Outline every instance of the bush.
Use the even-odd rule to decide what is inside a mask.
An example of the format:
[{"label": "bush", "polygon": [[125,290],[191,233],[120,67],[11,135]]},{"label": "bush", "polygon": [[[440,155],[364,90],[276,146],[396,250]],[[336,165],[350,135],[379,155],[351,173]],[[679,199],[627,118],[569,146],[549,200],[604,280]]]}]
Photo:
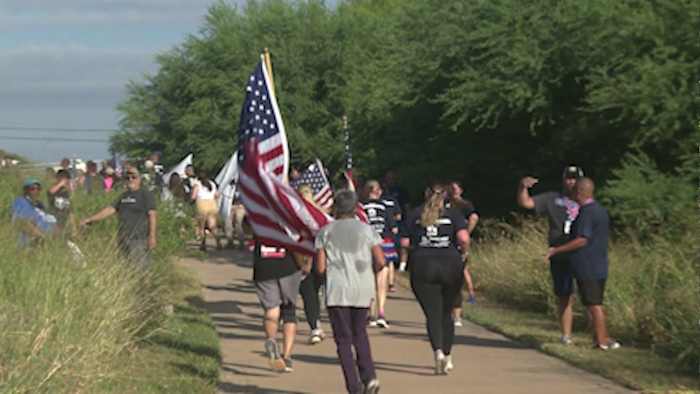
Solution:
[{"label": "bush", "polygon": [[614,178],[608,181],[600,194],[602,200],[605,205],[611,207],[610,213],[615,223],[622,228],[631,230],[643,240],[660,234],[668,238],[674,238],[686,232],[693,222],[697,221],[697,213],[695,205],[696,190],[695,186],[688,178],[675,174],[668,174],[659,170],[654,162],[642,152],[634,154],[628,154],[622,162],[621,167],[613,171]]}]

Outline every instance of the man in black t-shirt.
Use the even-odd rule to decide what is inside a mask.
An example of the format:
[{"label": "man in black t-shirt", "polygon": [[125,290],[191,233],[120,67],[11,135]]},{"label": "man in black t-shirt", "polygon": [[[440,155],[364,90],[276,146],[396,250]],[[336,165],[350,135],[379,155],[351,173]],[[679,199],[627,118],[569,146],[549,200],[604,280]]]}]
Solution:
[{"label": "man in black t-shirt", "polygon": [[549,248],[547,259],[566,253],[570,253],[571,267],[576,280],[582,302],[587,308],[592,320],[597,347],[602,350],[615,349],[619,348],[620,344],[608,336],[603,305],[605,285],[608,275],[608,263],[609,220],[608,211],[594,200],[594,182],[589,178],[580,178],[576,184],[575,191],[575,197],[580,206],[580,210],[577,217],[572,226],[570,240],[562,245]]},{"label": "man in black t-shirt", "polygon": [[[256,240],[253,258],[253,278],[259,300],[264,310],[264,319],[263,323],[266,339],[264,348],[269,360],[270,367],[277,372],[293,372],[291,354],[295,339],[297,322],[296,315],[296,303],[302,278],[302,274],[292,254],[282,248],[268,246]],[[283,320],[283,348],[281,353],[276,340],[280,320]]]},{"label": "man in black t-shirt", "polygon": [[[520,182],[517,194],[517,202],[519,206],[528,209],[533,209],[538,215],[546,215],[549,224],[548,237],[548,243],[550,247],[558,246],[567,242],[573,222],[578,214],[579,206],[573,197],[573,193],[576,180],[584,176],[581,168],[571,165],[564,169],[562,180],[562,192],[549,191],[531,197],[529,191],[539,180],[530,176],[523,178]],[[562,335],[560,340],[564,344],[571,344],[571,337],[573,317],[572,301],[573,287],[573,276],[569,254],[565,253],[553,257],[550,261],[550,272],[552,277],[554,292],[559,299],[559,306],[558,310],[560,326]]]},{"label": "man in black t-shirt", "polygon": [[152,193],[141,186],[141,178],[137,168],[129,167],[126,172],[127,190],[119,196],[114,203],[95,214],[81,221],[81,226],[88,225],[94,222],[106,219],[116,213],[119,221],[118,232],[118,246],[126,258],[145,269],[150,262],[150,253],[156,246],[156,238],[157,226],[155,198]]}]

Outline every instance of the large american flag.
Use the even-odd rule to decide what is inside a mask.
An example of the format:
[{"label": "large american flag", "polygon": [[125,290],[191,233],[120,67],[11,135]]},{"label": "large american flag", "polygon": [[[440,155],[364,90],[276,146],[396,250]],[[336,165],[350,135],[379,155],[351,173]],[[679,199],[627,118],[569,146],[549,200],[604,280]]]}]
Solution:
[{"label": "large american flag", "polygon": [[319,159],[316,159],[315,163],[311,164],[301,175],[295,182],[296,187],[305,184],[309,185],[312,189],[314,201],[323,209],[329,209],[333,204],[333,191],[325,173],[324,167]]},{"label": "large american flag", "polygon": [[246,95],[241,114],[238,134],[240,171],[239,180],[241,199],[246,209],[248,220],[257,239],[266,245],[281,247],[297,252],[310,255],[315,253],[313,241],[316,233],[332,219],[312,203],[305,200],[290,186],[286,183],[286,174],[288,167],[288,150],[285,131],[267,70],[264,65],[264,60],[261,55],[261,60],[250,77],[246,89]]}]

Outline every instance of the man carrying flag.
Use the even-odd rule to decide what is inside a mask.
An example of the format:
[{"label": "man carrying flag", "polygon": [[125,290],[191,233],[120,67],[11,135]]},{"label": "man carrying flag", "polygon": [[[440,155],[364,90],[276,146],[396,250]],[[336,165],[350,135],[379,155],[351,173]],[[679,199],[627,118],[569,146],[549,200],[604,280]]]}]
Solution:
[{"label": "man carrying flag", "polygon": [[312,188],[314,202],[320,207],[328,212],[333,205],[333,192],[330,184],[328,181],[322,162],[318,159],[316,159],[315,163],[311,164],[300,176],[296,182],[300,185],[306,184]]},{"label": "man carrying flag", "polygon": [[[310,255],[314,253],[314,235],[331,220],[326,214],[304,199],[286,183],[289,156],[285,131],[275,97],[268,66],[264,66],[266,57],[262,57],[248,81],[245,99],[241,112],[238,135],[239,145],[238,155],[240,168],[239,181],[241,199],[246,209],[249,222],[255,235],[256,242],[254,256],[253,277],[259,299],[264,309],[265,349],[272,369],[281,372],[293,371],[291,356],[296,330],[296,305],[301,277],[300,269],[306,259],[294,259],[292,252]],[[280,318],[283,322],[284,342],[281,353],[276,339]]]}]

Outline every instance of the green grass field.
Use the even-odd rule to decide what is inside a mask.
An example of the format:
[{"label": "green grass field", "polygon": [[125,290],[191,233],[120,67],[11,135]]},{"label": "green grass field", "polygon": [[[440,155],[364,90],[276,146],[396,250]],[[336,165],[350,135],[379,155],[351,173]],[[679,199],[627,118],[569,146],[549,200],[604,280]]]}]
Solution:
[{"label": "green grass field", "polygon": [[[115,248],[116,219],[111,219],[69,236],[86,255],[83,261],[74,258],[62,237],[49,240],[31,249],[23,249],[18,246],[16,229],[11,224],[0,228],[0,327],[3,333],[0,339],[0,386],[3,393],[45,392],[50,393],[88,392],[93,393],[213,393],[218,375],[219,356],[217,335],[206,313],[189,303],[199,297],[199,286],[191,274],[176,267],[176,257],[186,249],[182,229],[189,225],[187,219],[177,219],[165,206],[159,206],[158,246],[153,257],[153,267],[147,271],[140,270],[123,260]],[[0,218],[10,224],[10,203],[19,193],[20,174],[0,173]],[[112,202],[117,194],[90,196],[76,192],[72,205],[76,217],[83,217]]]},{"label": "green grass field", "polygon": [[575,308],[575,347],[559,345],[560,334],[555,314],[555,299],[551,291],[549,271],[544,259],[546,250],[545,223],[526,219],[514,227],[503,223],[487,223],[484,230],[484,239],[474,246],[470,265],[480,302],[475,306],[465,305],[465,316],[473,321],[586,369],[610,378],[629,387],[650,392],[685,392],[700,391],[700,378],[698,367],[700,352],[700,270],[693,233],[673,241],[658,239],[643,244],[631,238],[619,237],[610,244],[610,270],[605,303],[611,335],[623,342],[623,349],[606,352],[593,350],[585,312],[578,302]]}]

